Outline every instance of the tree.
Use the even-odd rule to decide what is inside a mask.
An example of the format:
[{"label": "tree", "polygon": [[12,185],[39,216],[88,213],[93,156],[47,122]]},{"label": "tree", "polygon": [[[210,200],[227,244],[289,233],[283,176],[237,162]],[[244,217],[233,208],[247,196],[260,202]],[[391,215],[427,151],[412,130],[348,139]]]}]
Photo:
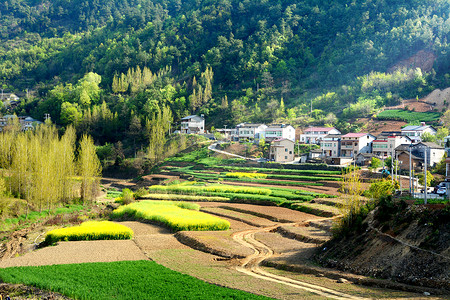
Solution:
[{"label": "tree", "polygon": [[81,178],[81,198],[84,202],[93,200],[97,192],[99,184],[99,178],[101,174],[101,165],[96,153],[96,149],[92,137],[87,135],[83,135],[80,143],[78,157],[78,173]]},{"label": "tree", "polygon": [[[428,187],[431,186],[431,182],[434,180],[434,176],[430,173],[431,172],[427,170],[427,185]],[[419,184],[424,185],[425,181],[424,182],[424,177],[425,177],[423,173],[419,173],[421,174],[418,174],[419,182]]]},{"label": "tree", "polygon": [[430,133],[426,132],[424,132],[421,136],[422,143],[423,142],[436,142],[436,136]]}]

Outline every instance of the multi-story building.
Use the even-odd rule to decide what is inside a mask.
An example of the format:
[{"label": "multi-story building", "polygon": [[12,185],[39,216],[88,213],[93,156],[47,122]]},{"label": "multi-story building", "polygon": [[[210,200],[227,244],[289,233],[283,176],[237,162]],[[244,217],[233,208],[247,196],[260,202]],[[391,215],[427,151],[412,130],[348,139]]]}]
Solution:
[{"label": "multi-story building", "polygon": [[269,159],[272,161],[279,162],[289,162],[294,161],[294,144],[295,142],[289,139],[283,138],[279,139],[277,139],[272,141],[270,145],[269,155]]},{"label": "multi-story building", "polygon": [[265,138],[265,131],[267,127],[265,124],[240,123],[242,124],[237,125],[236,128],[239,141],[249,140],[250,141],[258,140],[262,138]]},{"label": "multi-story building", "polygon": [[269,142],[277,139],[284,138],[291,140],[295,142],[295,129],[291,125],[285,124],[272,124],[267,126],[265,130],[265,140]]},{"label": "multi-story building", "polygon": [[436,129],[429,125],[425,125],[422,121],[421,125],[417,125],[407,126],[401,129],[401,131],[402,135],[407,136],[411,139],[412,143],[417,143],[422,141],[421,137],[424,133],[428,133],[432,135],[435,135],[437,131],[436,130]]},{"label": "multi-story building", "polygon": [[323,157],[326,158],[335,157],[339,157],[341,154],[341,149],[340,145],[341,139],[341,135],[339,134],[329,134],[322,139],[320,143],[321,148]]},{"label": "multi-story building", "polygon": [[346,157],[355,157],[359,153],[371,153],[372,151],[371,146],[376,137],[371,134],[367,133],[349,133],[342,136],[341,139],[341,156]]},{"label": "multi-story building", "polygon": [[300,135],[300,142],[305,143],[310,143],[319,144],[322,139],[326,136],[330,134],[340,134],[342,133],[338,130],[332,127],[311,127],[304,130],[303,134]]},{"label": "multi-story building", "polygon": [[181,119],[181,133],[190,134],[201,134],[205,133],[205,119],[201,116],[195,115],[191,115]]},{"label": "multi-story building", "polygon": [[420,158],[425,159],[425,151],[426,153],[426,162],[428,166],[434,166],[439,162],[440,162],[445,153],[445,148],[432,142],[419,142],[421,143],[414,144],[411,149],[412,154]]},{"label": "multi-story building", "polygon": [[411,139],[407,136],[397,135],[393,135],[389,136],[380,136],[372,142],[372,154],[379,158],[384,159],[388,157],[394,155],[395,150],[399,145],[406,144],[410,144],[412,143]]}]

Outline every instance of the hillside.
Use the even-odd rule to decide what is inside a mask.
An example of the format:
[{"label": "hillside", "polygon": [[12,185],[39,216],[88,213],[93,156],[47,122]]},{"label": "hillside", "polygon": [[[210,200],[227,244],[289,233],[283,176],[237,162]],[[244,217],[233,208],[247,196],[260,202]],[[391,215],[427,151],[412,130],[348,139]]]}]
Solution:
[{"label": "hillside", "polygon": [[[449,3],[445,1],[397,1],[393,2],[369,0],[354,2],[344,0],[334,1],[218,1],[132,0],[80,1],[7,0],[0,3],[2,22],[0,29],[0,71],[3,89],[7,92],[23,92],[28,89],[29,94],[14,111],[18,114],[27,114],[41,120],[47,112],[58,125],[74,124],[79,132],[90,132],[99,143],[122,141],[146,146],[148,135],[140,134],[142,128],[151,128],[145,121],[155,117],[166,106],[170,108],[175,123],[187,114],[202,113],[207,117],[207,127],[237,124],[241,122],[287,122],[300,125],[311,124],[331,124],[348,131],[347,121],[355,116],[366,116],[379,107],[395,105],[402,99],[423,97],[436,88],[447,88],[450,84],[447,77],[450,23],[448,17]],[[3,107],[3,113],[12,113]]]},{"label": "hillside", "polygon": [[405,202],[388,200],[383,202],[373,211],[369,215],[358,230],[342,237],[336,238],[324,245],[324,249],[316,258],[326,266],[350,271],[354,273],[397,281],[418,286],[422,286],[449,291],[450,264],[449,255],[449,211],[448,206],[443,209],[434,209],[433,207],[409,206]]}]

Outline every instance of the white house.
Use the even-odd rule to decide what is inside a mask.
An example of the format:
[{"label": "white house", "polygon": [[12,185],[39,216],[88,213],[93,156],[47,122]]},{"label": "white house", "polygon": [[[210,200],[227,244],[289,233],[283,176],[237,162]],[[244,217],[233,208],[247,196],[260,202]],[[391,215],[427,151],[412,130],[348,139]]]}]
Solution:
[{"label": "white house", "polygon": [[440,162],[442,158],[444,155],[445,151],[444,147],[441,146],[431,142],[421,142],[414,145],[413,145],[411,150],[412,154],[423,159],[425,158],[425,152],[427,153],[427,157],[426,161],[429,166],[435,166],[436,163]]},{"label": "white house", "polygon": [[295,142],[289,139],[283,138],[279,139],[277,139],[272,141],[270,145],[269,155],[269,159],[272,161],[279,162],[289,162],[294,161],[294,146]]},{"label": "white house", "polygon": [[181,133],[191,134],[192,133],[197,134],[201,134],[205,133],[205,119],[201,116],[195,115],[191,115],[181,119]]},{"label": "white house", "polygon": [[396,135],[389,136],[382,136],[378,138],[372,142],[372,154],[377,157],[384,159],[390,156],[394,155],[395,148],[396,148],[400,145],[412,144],[412,140],[408,136]]},{"label": "white house", "polygon": [[310,143],[319,144],[322,139],[326,136],[330,134],[341,134],[341,132],[333,127],[311,127],[304,130],[303,134],[300,135],[300,142],[305,143]]},{"label": "white house", "polygon": [[341,139],[341,156],[346,157],[356,157],[357,154],[362,153],[372,153],[371,148],[372,142],[377,138],[371,134],[367,133],[349,133],[342,136]]},{"label": "white house", "polygon": [[417,143],[422,141],[421,137],[424,133],[428,133],[434,135],[436,134],[437,130],[431,126],[430,125],[426,125],[422,121],[421,125],[415,125],[407,126],[401,129],[401,131],[402,135],[407,136],[410,138],[413,143]]},{"label": "white house", "polygon": [[329,134],[322,139],[320,143],[321,148],[322,152],[322,156],[325,158],[333,157],[337,157],[341,155],[340,151],[341,149],[340,145],[341,139],[341,135],[339,134]]},{"label": "white house", "polygon": [[242,124],[237,125],[236,127],[239,141],[248,140],[252,141],[254,140],[258,140],[262,138],[265,138],[265,131],[267,127],[265,124],[240,123]]},{"label": "white house", "polygon": [[291,140],[295,142],[295,129],[291,125],[281,124],[271,124],[273,125],[268,125],[268,126],[265,130],[265,137],[266,141],[272,141],[276,139],[285,138]]}]

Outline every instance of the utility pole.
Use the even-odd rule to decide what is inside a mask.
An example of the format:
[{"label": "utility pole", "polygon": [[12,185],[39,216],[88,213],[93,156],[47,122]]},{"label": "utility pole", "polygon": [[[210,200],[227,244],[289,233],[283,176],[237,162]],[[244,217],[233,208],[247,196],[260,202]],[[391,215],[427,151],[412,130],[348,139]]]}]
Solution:
[{"label": "utility pole", "polygon": [[427,204],[427,149],[425,149],[425,154],[424,158],[425,158],[424,160],[425,164],[424,173],[424,183],[425,187],[424,196],[424,204]]},{"label": "utility pole", "polygon": [[411,143],[409,146],[409,191],[411,196],[412,194],[412,177],[411,179],[412,174],[411,169],[412,169],[411,152]]}]

